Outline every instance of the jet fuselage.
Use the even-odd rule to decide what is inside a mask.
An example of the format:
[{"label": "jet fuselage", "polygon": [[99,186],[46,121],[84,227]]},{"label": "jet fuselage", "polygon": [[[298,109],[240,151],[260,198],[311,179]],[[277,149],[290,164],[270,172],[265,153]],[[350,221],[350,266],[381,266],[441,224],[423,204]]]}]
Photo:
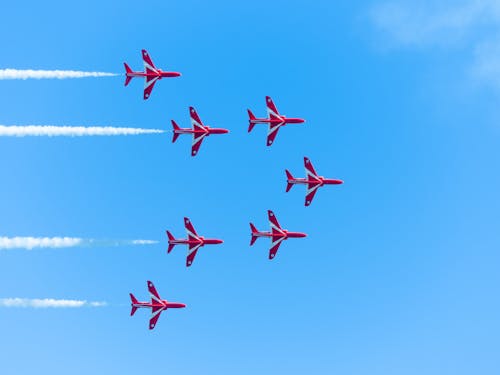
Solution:
[{"label": "jet fuselage", "polygon": [[139,302],[130,304],[134,307],[139,308],[185,308],[187,304],[176,302],[171,302],[163,300],[162,299],[162,304],[157,303],[145,302]]},{"label": "jet fuselage", "polygon": [[191,245],[190,244],[194,245],[201,244],[201,246],[207,245],[211,245],[222,244],[224,240],[216,239],[206,239],[200,236],[200,240],[191,239],[193,240],[186,239],[182,239],[170,240],[167,242],[174,245],[181,244]]},{"label": "jet fuselage", "polygon": [[164,78],[172,78],[181,76],[181,73],[177,72],[171,72],[159,70],[156,72],[151,72],[149,73],[137,71],[128,72],[127,71],[126,76],[131,77],[158,77],[159,79]]},{"label": "jet fuselage", "polygon": [[319,178],[317,179],[296,178],[292,179],[288,179],[287,182],[291,184],[318,184],[322,186],[323,185],[332,185],[343,184],[343,180],[335,179],[330,179],[319,176]]},{"label": "jet fuselage", "polygon": [[250,123],[254,124],[263,123],[267,123],[272,125],[277,124],[295,124],[304,123],[305,121],[304,119],[298,118],[288,118],[283,116],[280,118],[258,118],[252,119],[251,118]]},{"label": "jet fuselage", "polygon": [[185,128],[176,129],[175,128],[174,133],[179,134],[206,134],[207,136],[211,134],[225,134],[229,132],[229,130],[228,129],[218,128],[213,128],[206,126],[205,125],[205,129],[201,129]]},{"label": "jet fuselage", "polygon": [[258,237],[284,237],[285,239],[292,238],[303,238],[307,236],[307,234],[300,232],[295,232],[284,230],[280,231],[282,232],[275,231],[277,232],[256,232],[252,233],[253,236]]}]

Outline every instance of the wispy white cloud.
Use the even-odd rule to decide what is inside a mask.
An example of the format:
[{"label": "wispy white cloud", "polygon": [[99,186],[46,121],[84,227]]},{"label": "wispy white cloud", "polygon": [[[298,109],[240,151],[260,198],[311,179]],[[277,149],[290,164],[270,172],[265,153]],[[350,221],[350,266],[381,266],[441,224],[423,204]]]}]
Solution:
[{"label": "wispy white cloud", "polygon": [[75,78],[98,77],[103,77],[118,76],[119,74],[103,72],[91,72],[68,70],[30,70],[8,69],[0,69],[0,80],[5,80],[20,79],[24,80],[29,79],[64,79]]},{"label": "wispy white cloud", "polygon": [[370,15],[373,23],[383,39],[385,46],[396,48],[410,48],[425,49],[438,47],[442,50],[459,50],[470,56],[466,69],[474,79],[485,82],[494,83],[500,87],[500,80],[498,76],[500,69],[500,0],[448,0],[442,1],[414,0],[396,1],[390,0],[377,5],[371,10]]},{"label": "wispy white cloud", "polygon": [[89,302],[85,300],[52,299],[38,299],[16,298],[0,298],[0,307],[27,308],[70,308],[93,307],[102,307],[108,304],[105,302]]},{"label": "wispy white cloud", "polygon": [[422,46],[440,44],[453,44],[472,36],[485,27],[492,27],[500,29],[500,2],[495,0],[449,1],[416,1],[412,0],[400,2],[389,1],[375,6],[370,13],[375,26],[389,37],[391,42],[400,46]]},{"label": "wispy white cloud", "polygon": [[474,56],[474,61],[470,69],[471,76],[485,84],[500,88],[500,36],[498,39],[481,43],[475,47]]},{"label": "wispy white cloud", "polygon": [[153,245],[158,243],[159,241],[138,239],[134,240],[111,240],[89,239],[74,237],[0,237],[0,250],[21,249],[29,250],[47,248],[63,248],[86,247],[126,246],[132,246]]},{"label": "wispy white cloud", "polygon": [[135,128],[125,127],[97,126],[91,126],[87,127],[81,126],[69,126],[35,125],[13,126],[0,125],[0,136],[7,137],[45,136],[53,137],[54,136],[68,136],[72,137],[89,136],[113,136],[132,135],[155,134],[160,134],[165,132],[164,130],[156,129]]}]

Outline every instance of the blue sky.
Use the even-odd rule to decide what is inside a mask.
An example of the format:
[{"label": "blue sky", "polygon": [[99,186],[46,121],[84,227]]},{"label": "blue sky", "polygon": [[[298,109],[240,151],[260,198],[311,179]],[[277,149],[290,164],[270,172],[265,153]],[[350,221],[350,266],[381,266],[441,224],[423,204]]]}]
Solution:
[{"label": "blue sky", "polygon": [[[69,236],[106,239],[146,238],[162,242],[148,247],[112,247],[0,251],[0,297],[81,299],[108,302],[108,306],[73,309],[30,309],[0,308],[0,356],[3,373],[131,373],[162,370],[181,374],[330,373],[363,374],[497,374],[499,369],[498,228],[500,84],[500,8],[493,2],[340,1],[208,2],[187,0],[182,2],[116,3],[16,2],[4,3],[0,28],[3,50],[0,68],[35,69],[71,69],[120,73],[125,60],[135,69],[141,67],[140,50],[146,47],[159,67],[182,72],[182,78],[159,81],[149,101],[142,101],[142,82],[135,80],[124,89],[122,77],[69,80],[0,81],[0,124],[107,125],[170,129],[170,118],[187,127],[189,106],[194,105],[205,124],[230,129],[231,134],[207,138],[196,158],[190,158],[190,140],[183,137],[171,145],[171,134],[118,137],[0,139],[0,213],[0,236]],[[282,129],[271,149],[265,146],[265,130],[259,127],[247,135],[247,107],[263,116],[265,95],[271,95],[283,114],[307,118],[307,123]],[[164,229],[182,235],[182,217],[189,216],[200,234],[223,238],[224,245],[201,249],[192,268],[185,269],[185,249],[177,248],[167,256]],[[297,186],[285,195],[285,167],[301,177],[303,156],[309,156],[320,174],[345,180],[345,185],[321,188],[310,208],[303,207],[304,190]],[[265,230],[267,210],[272,208],[285,228],[308,233],[308,238],[286,241],[273,262],[267,259],[268,245],[263,239],[250,249],[248,221]],[[154,332],[147,329],[148,313],[142,310],[130,319],[128,292],[145,300],[147,279],[154,281],[163,298],[186,303],[187,309],[164,312]]]}]

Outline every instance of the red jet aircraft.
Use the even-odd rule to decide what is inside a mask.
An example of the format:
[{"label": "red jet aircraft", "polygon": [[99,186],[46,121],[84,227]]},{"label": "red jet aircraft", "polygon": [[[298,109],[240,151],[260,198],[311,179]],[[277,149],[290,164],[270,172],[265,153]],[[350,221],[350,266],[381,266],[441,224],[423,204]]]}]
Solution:
[{"label": "red jet aircraft", "polygon": [[150,330],[154,329],[162,311],[171,308],[184,308],[187,306],[184,303],[170,302],[166,300],[162,300],[159,295],[151,281],[147,281],[148,288],[151,298],[151,302],[140,302],[136,299],[132,293],[130,293],[131,303],[131,315],[132,317],[138,308],[151,308],[152,316],[149,323],[149,328]]},{"label": "red jet aircraft", "polygon": [[292,188],[294,184],[303,184],[307,185],[307,188],[305,200],[305,206],[309,206],[311,204],[317,190],[319,188],[324,185],[332,185],[343,184],[343,181],[338,179],[328,179],[318,175],[315,170],[310,160],[306,157],[304,157],[304,163],[306,174],[306,178],[294,178],[291,173],[287,170],[285,170],[287,178],[287,182],[286,193]]},{"label": "red jet aircraft", "polygon": [[250,246],[252,246],[259,237],[271,237],[271,246],[269,254],[269,259],[273,259],[275,256],[280,246],[282,241],[286,240],[289,238],[302,238],[307,236],[305,233],[293,232],[282,229],[276,218],[274,214],[271,210],[268,210],[268,215],[269,221],[271,228],[271,232],[262,232],[258,231],[254,225],[250,222],[251,234],[251,239]]},{"label": "red jet aircraft", "polygon": [[189,109],[192,124],[192,128],[180,128],[174,120],[171,120],[173,127],[173,137],[172,142],[174,143],[176,141],[180,134],[193,134],[193,138],[191,154],[192,156],[196,156],[204,138],[212,134],[225,134],[229,132],[229,130],[221,128],[212,128],[203,124],[195,109],[191,106]]},{"label": "red jet aircraft", "polygon": [[155,84],[157,80],[164,78],[178,77],[181,76],[181,73],[164,71],[155,67],[147,51],[143,49],[142,54],[144,65],[144,72],[136,71],[138,72],[133,71],[126,62],[124,64],[126,72],[125,86],[127,86],[133,77],[145,77],[144,97],[144,101],[149,98]]},{"label": "red jet aircraft", "polygon": [[184,222],[188,238],[186,239],[176,239],[167,229],[166,233],[168,237],[168,244],[169,242],[168,253],[170,253],[175,245],[182,244],[188,245],[188,253],[186,261],[186,266],[190,267],[194,261],[196,255],[199,248],[207,245],[211,245],[220,244],[224,242],[219,239],[207,239],[197,234],[189,218],[185,217]]},{"label": "red jet aircraft", "polygon": [[249,122],[248,132],[251,132],[255,125],[260,123],[269,124],[267,139],[267,147],[272,145],[280,127],[289,124],[293,124],[304,123],[306,120],[299,118],[288,118],[284,115],[280,115],[272,99],[268,96],[266,96],[266,101],[268,116],[268,118],[256,118],[253,114],[248,108]]}]

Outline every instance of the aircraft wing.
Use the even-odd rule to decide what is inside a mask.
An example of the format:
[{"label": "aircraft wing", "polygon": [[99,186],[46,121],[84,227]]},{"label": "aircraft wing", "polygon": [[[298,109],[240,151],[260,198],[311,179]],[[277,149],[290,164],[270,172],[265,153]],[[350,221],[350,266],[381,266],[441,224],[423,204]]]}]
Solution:
[{"label": "aircraft wing", "polygon": [[148,286],[148,290],[150,294],[153,305],[155,303],[162,303],[161,297],[159,295],[154,285],[151,281],[146,282]]},{"label": "aircraft wing", "polygon": [[201,243],[196,243],[198,244],[189,244],[188,255],[187,254],[186,265],[187,267],[191,266],[194,261],[195,258],[198,250],[201,246]]},{"label": "aircraft wing", "polygon": [[203,140],[207,134],[208,133],[193,133],[193,138],[191,154],[192,156],[196,156],[197,155],[203,141]]},{"label": "aircraft wing", "polygon": [[274,119],[280,119],[281,117],[278,110],[273,101],[271,97],[267,96],[266,97],[266,102],[267,110],[269,118]]},{"label": "aircraft wing", "polygon": [[152,316],[150,319],[149,324],[149,328],[150,330],[154,329],[161,314],[165,309],[165,307],[153,307],[152,310]]},{"label": "aircraft wing", "polygon": [[283,233],[282,229],[273,212],[274,211],[268,210],[268,215],[269,223],[273,232]]},{"label": "aircraft wing", "polygon": [[307,186],[307,188],[305,200],[305,206],[309,206],[312,202],[314,197],[317,190],[320,186],[320,184],[316,183],[308,183]]},{"label": "aircraft wing", "polygon": [[205,130],[205,127],[202,122],[194,107],[190,107],[189,109],[190,111],[190,116],[192,125],[194,130]]},{"label": "aircraft wing", "polygon": [[159,78],[158,76],[147,76],[145,77],[144,96],[144,100],[148,99],[150,96],[156,82]]},{"label": "aircraft wing", "polygon": [[273,143],[277,135],[279,129],[283,123],[280,123],[276,124],[269,124],[269,126],[267,138],[267,146],[271,146]]},{"label": "aircraft wing", "polygon": [[272,241],[271,246],[269,253],[269,259],[273,259],[275,256],[282,242],[285,238],[286,237],[279,236],[281,237],[273,236],[271,238]]},{"label": "aircraft wing", "polygon": [[306,179],[319,179],[318,175],[315,170],[309,158],[305,157],[304,158],[304,164],[306,175]]},{"label": "aircraft wing", "polygon": [[142,54],[145,72],[150,74],[151,73],[157,73],[158,71],[157,69],[153,63],[151,58],[148,53],[144,48],[142,51]]},{"label": "aircraft wing", "polygon": [[199,240],[199,237],[196,232],[189,218],[185,217],[184,220],[185,227],[188,237],[189,240]]}]

